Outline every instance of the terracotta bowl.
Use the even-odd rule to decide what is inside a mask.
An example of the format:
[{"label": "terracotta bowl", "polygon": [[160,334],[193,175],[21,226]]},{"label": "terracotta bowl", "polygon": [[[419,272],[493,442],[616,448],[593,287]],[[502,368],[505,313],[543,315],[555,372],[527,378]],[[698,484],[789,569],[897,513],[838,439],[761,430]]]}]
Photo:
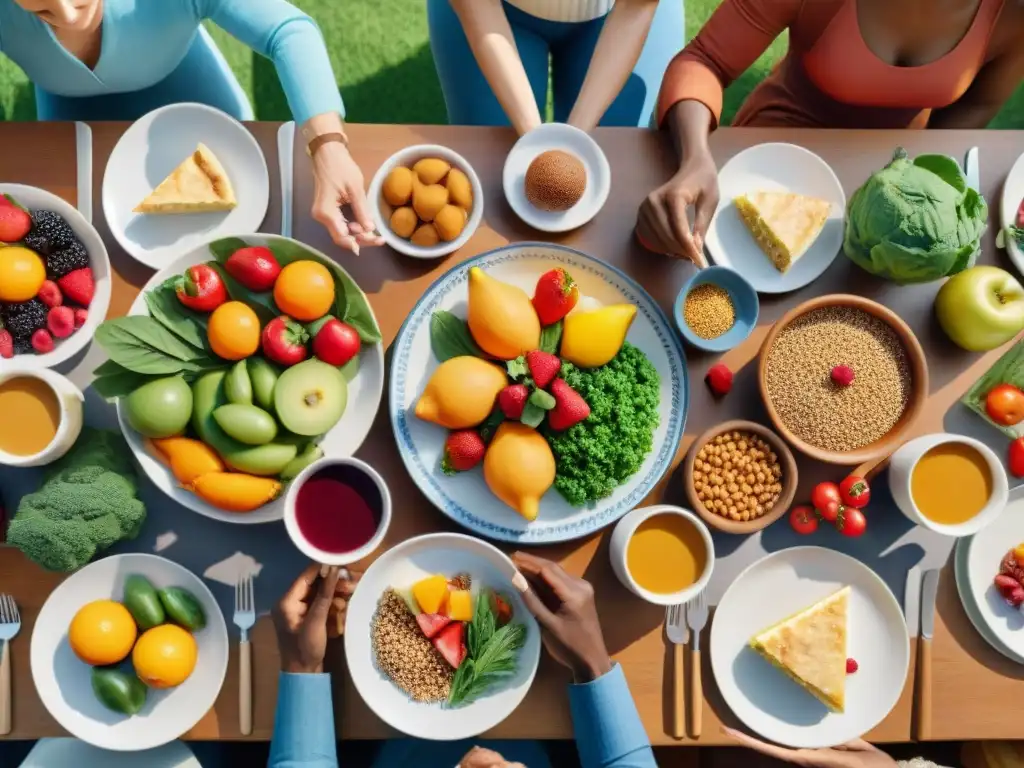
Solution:
[{"label": "terracotta bowl", "polygon": [[[777,520],[789,510],[797,489],[798,473],[796,462],[792,452],[782,439],[770,429],[758,423],[742,420],[731,420],[715,426],[702,434],[693,442],[684,464],[683,482],[692,508],[709,526],[730,534],[749,534],[761,530]],[[707,509],[698,497],[693,480],[694,463],[700,448],[723,432],[739,431],[754,433],[768,443],[776,454],[782,469],[782,491],[773,509],[768,513],[756,519],[747,521],[736,521]]]},{"label": "terracotta bowl", "polygon": [[[795,307],[776,322],[765,339],[760,351],[758,366],[759,386],[763,402],[778,433],[797,450],[810,457],[826,463],[854,466],[890,455],[903,442],[908,431],[923,410],[929,389],[927,365],[923,349],[910,327],[895,313],[878,303],[855,295],[835,294],[814,298]],[[903,414],[888,434],[868,445],[848,452],[832,451],[811,445],[795,435],[781,419],[767,392],[766,371],[768,354],[782,330],[804,314],[820,308],[842,306],[859,309],[880,319],[895,331],[906,351],[911,372],[911,393]]]}]

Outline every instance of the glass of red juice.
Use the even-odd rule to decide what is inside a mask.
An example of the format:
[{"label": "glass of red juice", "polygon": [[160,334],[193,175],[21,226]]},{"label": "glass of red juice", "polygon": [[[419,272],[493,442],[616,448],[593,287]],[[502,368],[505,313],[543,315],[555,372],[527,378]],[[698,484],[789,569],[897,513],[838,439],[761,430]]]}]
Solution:
[{"label": "glass of red juice", "polygon": [[391,520],[391,496],[383,479],[369,464],[354,458],[335,459],[325,458],[311,464],[292,481],[285,500],[285,524],[291,539],[297,548],[316,562],[328,565],[347,565],[362,559],[374,551],[383,539]]}]

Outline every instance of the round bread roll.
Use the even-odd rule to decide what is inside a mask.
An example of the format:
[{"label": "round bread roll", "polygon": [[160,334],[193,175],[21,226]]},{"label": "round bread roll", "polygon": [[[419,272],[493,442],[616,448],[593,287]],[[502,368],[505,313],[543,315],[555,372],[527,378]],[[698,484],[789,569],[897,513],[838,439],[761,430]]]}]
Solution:
[{"label": "round bread roll", "polygon": [[568,210],[578,203],[584,193],[587,181],[585,166],[576,156],[561,150],[549,150],[538,155],[530,164],[527,170],[525,180],[525,194],[530,203],[541,210],[559,212]]}]

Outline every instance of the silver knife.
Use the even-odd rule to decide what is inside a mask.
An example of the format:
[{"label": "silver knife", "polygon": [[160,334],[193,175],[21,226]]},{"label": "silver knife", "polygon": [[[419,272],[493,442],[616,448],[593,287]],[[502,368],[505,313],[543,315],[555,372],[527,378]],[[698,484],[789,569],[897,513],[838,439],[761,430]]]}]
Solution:
[{"label": "silver knife", "polygon": [[917,739],[922,740],[931,738],[932,725],[932,641],[934,630],[936,599],[940,573],[937,568],[924,572],[921,594],[921,633],[918,639],[916,708],[917,712]]},{"label": "silver knife", "polygon": [[904,599],[905,618],[909,635],[916,638],[919,632],[920,620],[921,578],[921,570],[917,565],[909,569],[906,580]]},{"label": "silver knife", "polygon": [[964,164],[964,170],[969,187],[980,193],[980,178],[979,151],[978,147],[971,147],[966,154]]},{"label": "silver knife", "polygon": [[937,591],[941,572],[937,568],[925,572],[923,576],[923,583],[921,593],[921,636],[926,640],[932,640],[934,633],[934,629]]}]

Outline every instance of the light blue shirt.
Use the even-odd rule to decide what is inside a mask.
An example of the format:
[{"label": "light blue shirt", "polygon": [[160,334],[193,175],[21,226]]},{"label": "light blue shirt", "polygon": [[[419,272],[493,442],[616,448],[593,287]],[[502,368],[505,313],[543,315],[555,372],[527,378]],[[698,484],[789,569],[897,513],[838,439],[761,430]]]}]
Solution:
[{"label": "light blue shirt", "polygon": [[[593,682],[569,686],[569,698],[577,745],[583,768],[657,768],[650,745],[621,669],[617,664],[610,672]],[[275,720],[268,768],[338,768],[336,750],[330,675],[300,675],[281,673]],[[386,743],[375,764],[380,767],[402,765],[424,768],[454,768],[473,744],[399,740]],[[526,741],[483,745],[494,749],[510,761],[519,761],[532,768],[546,768],[550,765],[539,743]]]},{"label": "light blue shirt", "polygon": [[138,91],[157,84],[173,72],[186,55],[203,20],[209,20],[274,63],[295,120],[300,124],[316,114],[344,111],[322,35],[312,19],[285,0],[104,0],[103,9],[101,54],[93,70],[69,53],[58,41],[49,25],[10,0],[0,0],[0,50],[18,64],[37,87],[61,97],[86,97]]}]

